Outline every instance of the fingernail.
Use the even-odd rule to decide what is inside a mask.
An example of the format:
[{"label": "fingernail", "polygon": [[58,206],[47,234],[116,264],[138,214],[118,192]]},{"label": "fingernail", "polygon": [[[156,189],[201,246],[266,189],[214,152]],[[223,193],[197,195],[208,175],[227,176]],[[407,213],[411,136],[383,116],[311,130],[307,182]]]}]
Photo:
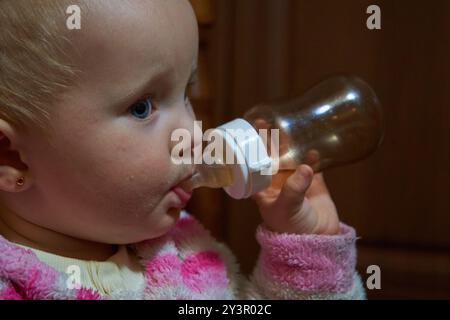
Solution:
[{"label": "fingernail", "polygon": [[310,179],[311,175],[312,176],[311,172],[312,171],[307,168],[303,166],[300,169],[300,174],[306,179]]}]

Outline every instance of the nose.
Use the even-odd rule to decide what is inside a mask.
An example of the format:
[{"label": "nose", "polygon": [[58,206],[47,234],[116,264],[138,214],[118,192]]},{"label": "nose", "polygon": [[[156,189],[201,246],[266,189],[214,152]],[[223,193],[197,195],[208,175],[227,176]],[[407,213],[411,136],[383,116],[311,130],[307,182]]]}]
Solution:
[{"label": "nose", "polygon": [[[201,156],[202,144],[202,136],[203,134],[201,126],[200,126],[198,121],[193,121],[192,126],[193,130],[190,130],[190,146],[181,151],[183,152],[182,153],[186,152],[191,154],[190,155],[194,162],[195,157],[197,157]],[[180,155],[183,156],[184,154]]]},{"label": "nose", "polygon": [[171,154],[179,159],[191,159],[193,165],[195,163],[195,159],[199,159],[201,155],[203,136],[201,121],[197,121],[191,117],[182,117],[184,118],[179,118],[172,130],[170,141],[170,148]]}]

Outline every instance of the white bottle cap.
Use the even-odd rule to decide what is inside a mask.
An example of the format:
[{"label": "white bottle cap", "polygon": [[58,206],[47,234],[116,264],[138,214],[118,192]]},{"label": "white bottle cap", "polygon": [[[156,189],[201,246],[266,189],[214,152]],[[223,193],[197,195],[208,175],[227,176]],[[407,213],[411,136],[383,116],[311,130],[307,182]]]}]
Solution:
[{"label": "white bottle cap", "polygon": [[265,189],[271,184],[272,178],[270,171],[272,164],[272,160],[269,156],[263,140],[253,126],[245,120],[239,118],[225,124],[213,130],[215,136],[221,136],[225,144],[227,152],[232,151],[235,156],[233,168],[233,185],[223,188],[232,198],[239,199],[247,198],[256,193]]}]

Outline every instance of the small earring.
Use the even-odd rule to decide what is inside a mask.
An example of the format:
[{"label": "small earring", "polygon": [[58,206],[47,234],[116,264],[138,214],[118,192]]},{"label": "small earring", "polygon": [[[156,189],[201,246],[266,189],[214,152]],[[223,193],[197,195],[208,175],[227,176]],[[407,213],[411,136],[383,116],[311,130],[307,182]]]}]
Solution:
[{"label": "small earring", "polygon": [[25,181],[24,177],[21,177],[17,179],[16,182],[17,186],[21,187],[23,186]]}]

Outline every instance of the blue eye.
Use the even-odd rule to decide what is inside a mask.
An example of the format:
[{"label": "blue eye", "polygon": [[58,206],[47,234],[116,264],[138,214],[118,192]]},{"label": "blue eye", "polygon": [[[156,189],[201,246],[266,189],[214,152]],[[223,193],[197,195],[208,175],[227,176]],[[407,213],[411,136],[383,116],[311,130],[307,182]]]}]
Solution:
[{"label": "blue eye", "polygon": [[137,118],[142,119],[143,119],[147,118],[152,111],[153,107],[151,100],[149,98],[142,100],[141,100],[132,105],[129,110],[131,114]]}]

